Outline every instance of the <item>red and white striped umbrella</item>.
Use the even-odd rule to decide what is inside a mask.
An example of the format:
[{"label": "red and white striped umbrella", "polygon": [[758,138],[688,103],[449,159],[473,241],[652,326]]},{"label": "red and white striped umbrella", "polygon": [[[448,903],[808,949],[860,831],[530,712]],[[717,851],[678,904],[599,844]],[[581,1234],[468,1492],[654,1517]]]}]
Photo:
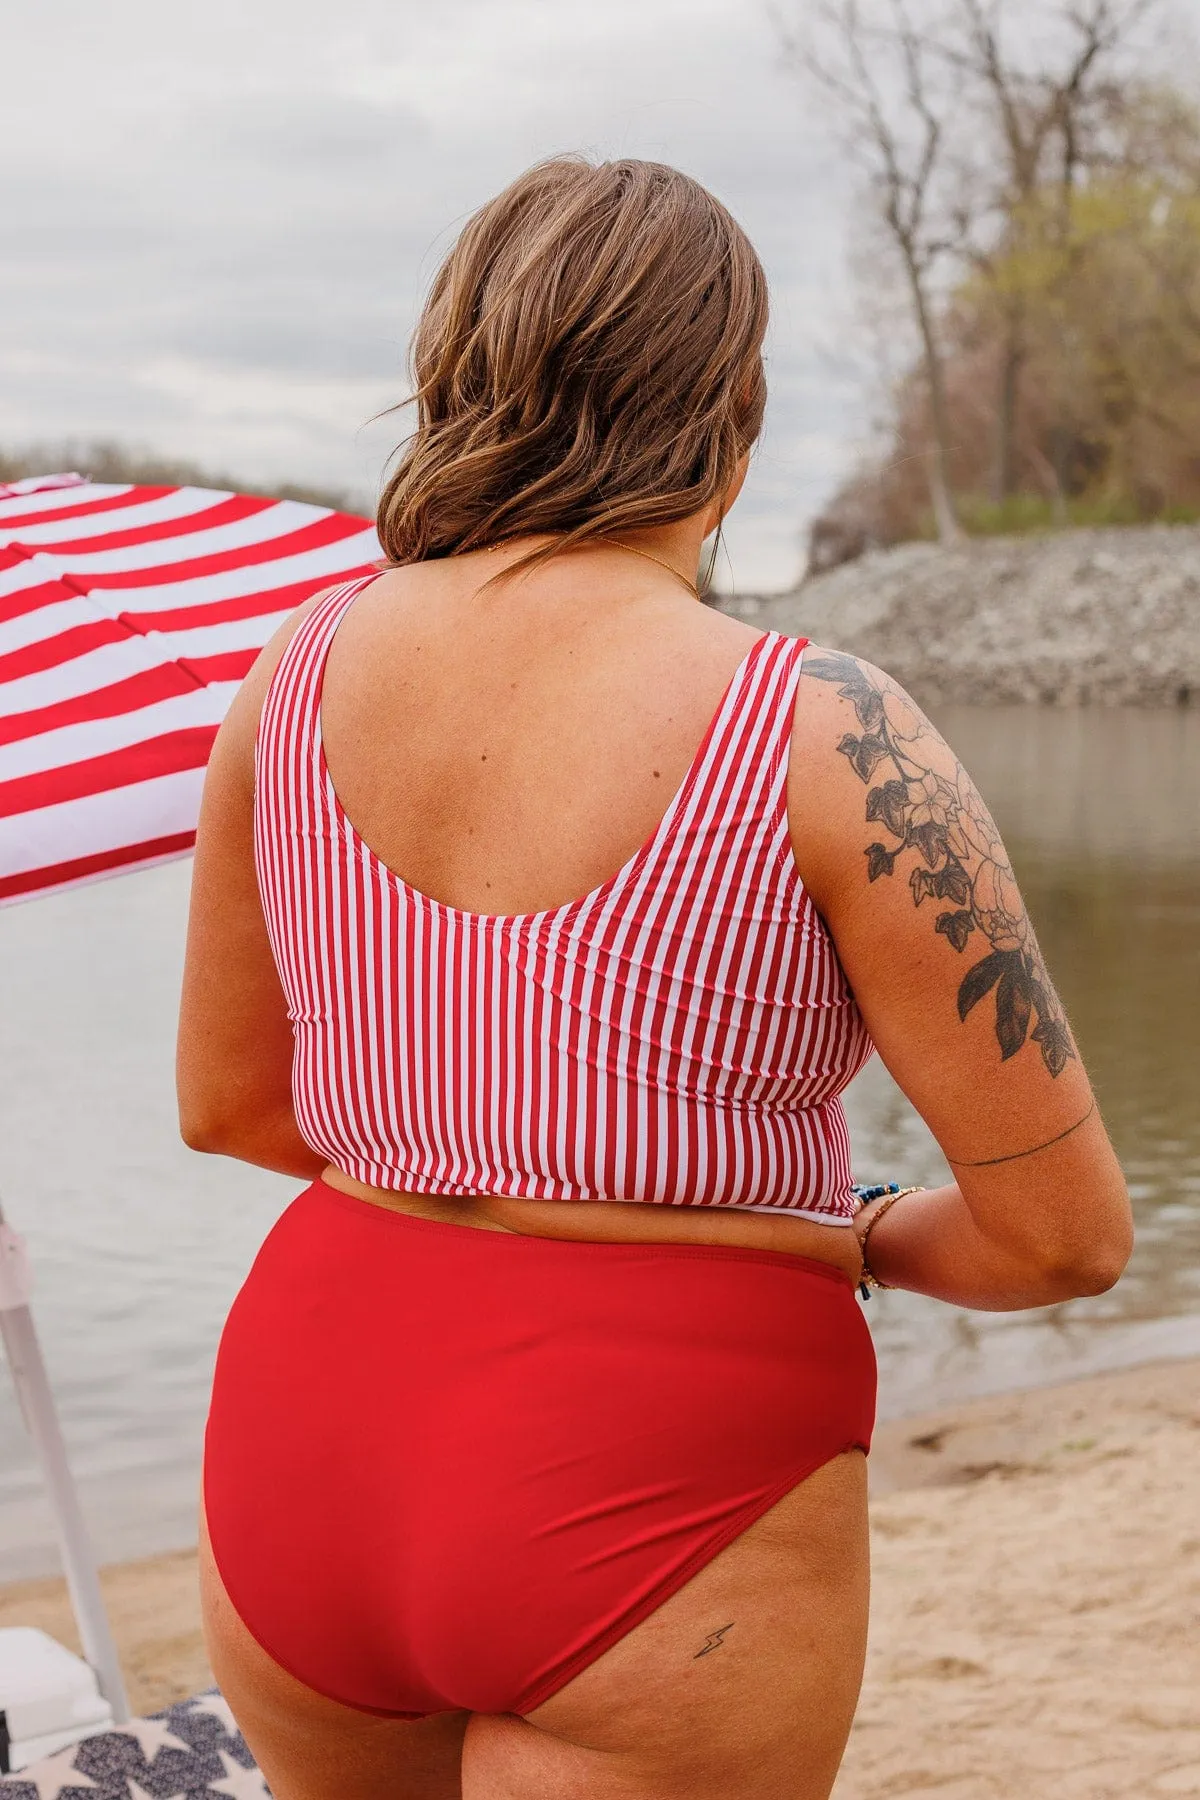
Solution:
[{"label": "red and white striped umbrella", "polygon": [[321,507],[196,488],[91,483],[76,475],[52,475],[0,487],[0,904],[182,854],[193,844],[204,766],[235,689],[264,643],[293,608],[320,588],[368,571],[380,554],[374,530],[367,520]]},{"label": "red and white striped umbrella", "polygon": [[[279,623],[312,592],[369,570],[380,554],[375,532],[366,520],[321,507],[194,488],[91,483],[71,473],[0,485],[0,905],[183,854],[193,842],[204,770],[216,732],[239,682]],[[121,1672],[29,1305],[30,1272],[22,1244],[0,1211],[0,1333],[48,1485],[84,1652],[118,1721],[129,1716]]]}]

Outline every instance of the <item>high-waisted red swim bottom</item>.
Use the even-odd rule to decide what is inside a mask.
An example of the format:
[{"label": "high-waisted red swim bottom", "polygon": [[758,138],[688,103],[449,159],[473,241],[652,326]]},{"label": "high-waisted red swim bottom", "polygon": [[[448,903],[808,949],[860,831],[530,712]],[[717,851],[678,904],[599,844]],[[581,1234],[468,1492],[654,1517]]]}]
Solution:
[{"label": "high-waisted red swim bottom", "polygon": [[206,1442],[204,1503],[215,1560],[237,1613],[271,1658],[312,1688],[360,1709],[407,1717],[454,1709],[529,1713],[650,1613],[791,1488],[839,1452],[869,1445],[876,1396],[873,1349],[850,1280],[824,1264],[788,1254],[735,1248],[565,1242],[416,1219],[345,1195],[318,1181],[295,1200],[269,1235],[231,1312],[219,1349]]}]

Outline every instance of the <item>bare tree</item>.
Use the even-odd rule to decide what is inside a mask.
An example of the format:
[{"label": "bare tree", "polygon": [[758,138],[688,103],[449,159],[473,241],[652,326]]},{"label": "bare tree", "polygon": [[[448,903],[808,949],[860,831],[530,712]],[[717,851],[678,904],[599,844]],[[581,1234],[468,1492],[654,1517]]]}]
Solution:
[{"label": "bare tree", "polygon": [[905,0],[803,0],[804,23],[798,26],[775,9],[772,16],[789,62],[809,77],[832,101],[839,130],[849,149],[865,163],[879,216],[899,256],[921,347],[935,437],[929,469],[930,496],[939,540],[952,543],[963,537],[949,480],[950,445],[943,359],[939,343],[934,285],[936,268],[955,247],[942,197],[948,145],[947,84],[939,79],[945,63],[936,53],[937,38],[916,25]]},{"label": "bare tree", "polygon": [[[1069,243],[1074,195],[1086,154],[1086,137],[1092,114],[1111,83],[1112,65],[1123,55],[1141,22],[1158,6],[1160,0],[1058,0],[1038,8],[1042,38],[1058,38],[1056,44],[1041,43],[1035,63],[1018,60],[1011,47],[1014,36],[1028,43],[1032,19],[1029,5],[1015,9],[1010,0],[955,0],[955,34],[945,42],[946,56],[968,84],[981,92],[993,121],[993,139],[1001,160],[990,207],[976,203],[975,212],[998,211],[1003,223],[991,245],[979,236],[980,219],[960,218],[963,240],[975,236],[975,266],[986,278],[994,274],[993,249],[1010,250],[1012,235],[1027,226],[1040,197],[1056,191],[1055,225],[1060,247]],[[1016,419],[1021,373],[1026,354],[1024,300],[1019,284],[996,292],[1004,327],[995,418],[993,498],[1001,502],[1014,491]],[[1054,497],[1059,508],[1066,505],[1060,470],[1053,472]]]}]

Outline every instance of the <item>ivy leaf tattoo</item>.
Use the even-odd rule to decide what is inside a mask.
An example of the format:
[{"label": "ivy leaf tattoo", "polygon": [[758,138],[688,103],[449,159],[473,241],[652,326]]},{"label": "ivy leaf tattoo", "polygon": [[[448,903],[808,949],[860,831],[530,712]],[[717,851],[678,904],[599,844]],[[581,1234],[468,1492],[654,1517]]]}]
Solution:
[{"label": "ivy leaf tattoo", "polygon": [[981,797],[961,766],[950,779],[930,765],[931,725],[901,690],[844,653],[826,653],[804,663],[804,674],[837,686],[839,695],[853,704],[861,731],[845,733],[838,747],[867,789],[866,821],[881,826],[893,843],[875,841],[866,848],[868,881],[894,877],[899,860],[909,853],[917,859],[907,876],[915,907],[929,900],[941,903],[933,928],[962,956],[976,936],[990,947],[963,977],[956,1000],[962,1021],[987,997],[994,994],[995,1033],[1004,1062],[1030,1042],[1036,1045],[1052,1078],[1059,1076],[1076,1054],[1063,1009],[1051,984],[1003,846]]},{"label": "ivy leaf tattoo", "polygon": [[839,750],[850,759],[856,771],[864,782],[869,780],[876,766],[887,754],[886,741],[880,735],[870,735],[860,738],[852,734],[847,734],[840,743]]},{"label": "ivy leaf tattoo", "polygon": [[946,936],[956,951],[961,952],[965,950],[969,935],[975,928],[974,918],[970,910],[961,910],[957,912],[944,912],[938,916],[935,928],[938,933]]},{"label": "ivy leaf tattoo", "polygon": [[893,836],[903,839],[906,835],[905,812],[907,793],[905,783],[898,780],[890,780],[882,786],[872,789],[868,795],[866,816],[869,822],[882,822]]}]

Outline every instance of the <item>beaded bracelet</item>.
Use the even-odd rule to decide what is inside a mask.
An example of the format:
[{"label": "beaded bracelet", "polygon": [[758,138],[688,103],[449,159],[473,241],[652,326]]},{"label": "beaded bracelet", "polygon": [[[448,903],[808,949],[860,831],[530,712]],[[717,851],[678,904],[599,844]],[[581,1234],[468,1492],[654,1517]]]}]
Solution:
[{"label": "beaded bracelet", "polygon": [[926,1190],[919,1186],[900,1187],[896,1182],[871,1186],[855,1186],[854,1191],[861,1201],[859,1210],[877,1200],[883,1201],[868,1223],[858,1244],[863,1266],[858,1288],[865,1302],[873,1290],[886,1290],[890,1285],[879,1279],[870,1268],[867,1255],[867,1246],[871,1232],[895,1202],[908,1195]]}]

